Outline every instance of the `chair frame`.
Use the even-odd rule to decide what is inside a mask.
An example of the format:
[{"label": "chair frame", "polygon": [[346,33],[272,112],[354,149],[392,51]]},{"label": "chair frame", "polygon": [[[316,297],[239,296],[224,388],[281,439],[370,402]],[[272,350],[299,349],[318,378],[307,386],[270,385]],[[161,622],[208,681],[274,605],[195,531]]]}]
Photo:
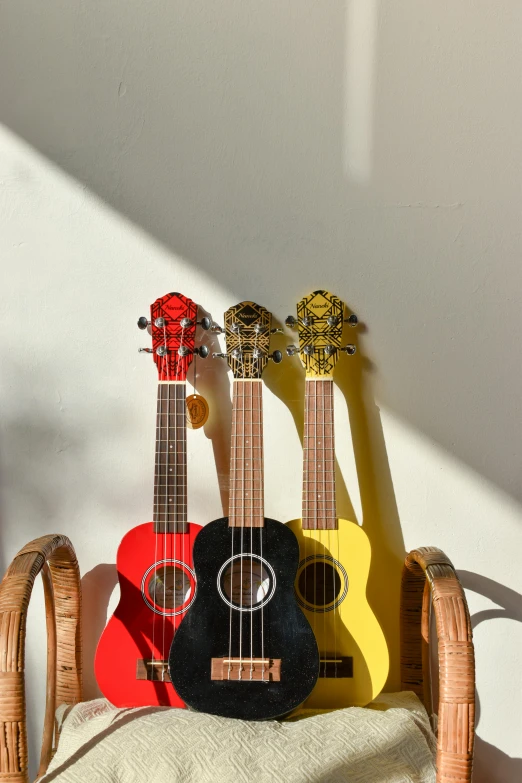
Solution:
[{"label": "chair frame", "polygon": [[[55,718],[56,708],[63,704],[74,705],[82,700],[81,650],[81,594],[79,569],[73,547],[67,536],[49,535],[36,539],[20,550],[9,567],[0,586],[0,783],[29,783],[25,686],[25,638],[28,607],[35,578],[41,573],[44,585],[47,631],[47,683],[45,715],[38,778],[45,773],[58,741]],[[413,550],[406,558],[403,570],[401,594],[401,682],[403,690],[415,691],[431,715],[432,708],[430,665],[430,619],[432,606],[436,625],[439,661],[439,694],[437,756],[437,783],[467,783],[471,782],[474,735],[475,689],[474,653],[469,613],[465,596],[451,561],[438,548],[426,547]]]}]

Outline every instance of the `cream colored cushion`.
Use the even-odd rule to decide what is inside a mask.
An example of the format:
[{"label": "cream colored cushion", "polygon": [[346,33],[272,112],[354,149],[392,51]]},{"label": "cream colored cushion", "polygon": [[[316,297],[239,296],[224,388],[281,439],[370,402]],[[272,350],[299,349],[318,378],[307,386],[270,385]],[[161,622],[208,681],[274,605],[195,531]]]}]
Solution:
[{"label": "cream colored cushion", "polygon": [[162,708],[116,709],[103,699],[80,704],[71,709],[64,720],[58,750],[48,771],[41,782],[74,783],[204,783],[345,783],[435,783],[434,751],[435,743],[426,712],[414,693],[382,694],[369,708],[352,708],[280,722],[274,721],[256,723],[222,718],[190,711]]}]

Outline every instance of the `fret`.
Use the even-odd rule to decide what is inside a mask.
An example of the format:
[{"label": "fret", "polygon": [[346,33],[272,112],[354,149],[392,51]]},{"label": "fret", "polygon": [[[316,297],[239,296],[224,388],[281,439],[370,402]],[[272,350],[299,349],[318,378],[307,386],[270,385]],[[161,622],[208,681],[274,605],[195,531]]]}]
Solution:
[{"label": "fret", "polygon": [[154,521],[154,532],[159,534],[176,533],[188,533],[188,523],[185,521],[180,521],[170,520],[168,521]]},{"label": "fret", "polygon": [[181,509],[186,508],[186,504],[178,504],[178,506],[170,506],[170,503],[168,508],[165,508],[165,504],[158,503],[155,507],[158,517],[178,517],[180,512],[178,510],[179,507]]},{"label": "fret", "polygon": [[333,396],[333,384],[331,380],[318,379],[305,385],[305,416],[303,446],[303,466],[302,523],[303,529],[337,529],[335,479],[334,413]]}]

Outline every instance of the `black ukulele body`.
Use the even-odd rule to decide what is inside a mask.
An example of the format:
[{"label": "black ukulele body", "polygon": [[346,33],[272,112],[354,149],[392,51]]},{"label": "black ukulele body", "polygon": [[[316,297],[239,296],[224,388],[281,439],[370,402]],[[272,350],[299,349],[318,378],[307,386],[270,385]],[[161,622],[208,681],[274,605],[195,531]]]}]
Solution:
[{"label": "black ukulele body", "polygon": [[[319,653],[313,632],[295,597],[294,584],[299,558],[298,541],[287,526],[266,517],[263,528],[230,528],[226,517],[205,525],[197,536],[193,551],[193,561],[197,582],[196,598],[175,634],[169,657],[170,675],[176,691],[188,706],[198,711],[234,718],[253,720],[272,719],[289,713],[306,699],[316,683],[319,667]],[[223,679],[216,679],[211,660],[221,672]],[[280,670],[277,675],[271,671],[266,661]]]}]

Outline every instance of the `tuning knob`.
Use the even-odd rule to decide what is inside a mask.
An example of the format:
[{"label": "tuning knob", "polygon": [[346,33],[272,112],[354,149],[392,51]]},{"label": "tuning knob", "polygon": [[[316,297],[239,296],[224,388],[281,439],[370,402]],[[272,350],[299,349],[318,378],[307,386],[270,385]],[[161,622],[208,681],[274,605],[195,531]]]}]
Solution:
[{"label": "tuning knob", "polygon": [[208,317],[204,317],[199,321],[197,321],[197,325],[199,325],[206,331],[208,331],[212,325],[212,320]]},{"label": "tuning knob", "polygon": [[144,316],[143,316],[138,319],[137,324],[138,328],[142,329],[140,330],[145,330],[149,326],[151,322]]},{"label": "tuning knob", "polygon": [[356,352],[356,346],[352,344],[348,344],[348,345],[342,348],[341,349],[341,350],[349,355],[354,355]]},{"label": "tuning knob", "polygon": [[295,317],[291,315],[289,315],[285,320],[285,325],[291,328],[295,327],[297,323],[297,321]]},{"label": "tuning knob", "polygon": [[281,351],[280,350],[276,350],[271,354],[270,354],[268,358],[272,360],[275,364],[279,364],[282,360],[283,356]]},{"label": "tuning knob", "polygon": [[140,353],[142,352],[149,353],[153,353],[153,350],[150,348],[138,348],[138,352]]},{"label": "tuning knob", "polygon": [[297,347],[294,345],[288,345],[286,348],[286,352],[288,356],[292,356],[296,354],[298,351]]},{"label": "tuning knob", "polygon": [[206,345],[202,345],[198,348],[195,348],[193,353],[198,355],[202,358],[207,358],[209,354],[209,349]]},{"label": "tuning knob", "polygon": [[344,319],[344,322],[349,324],[349,326],[354,327],[358,325],[358,318],[355,314],[351,314],[347,319]]},{"label": "tuning knob", "polygon": [[225,353],[212,353],[212,357],[213,359],[218,358],[227,358],[227,354]]}]

